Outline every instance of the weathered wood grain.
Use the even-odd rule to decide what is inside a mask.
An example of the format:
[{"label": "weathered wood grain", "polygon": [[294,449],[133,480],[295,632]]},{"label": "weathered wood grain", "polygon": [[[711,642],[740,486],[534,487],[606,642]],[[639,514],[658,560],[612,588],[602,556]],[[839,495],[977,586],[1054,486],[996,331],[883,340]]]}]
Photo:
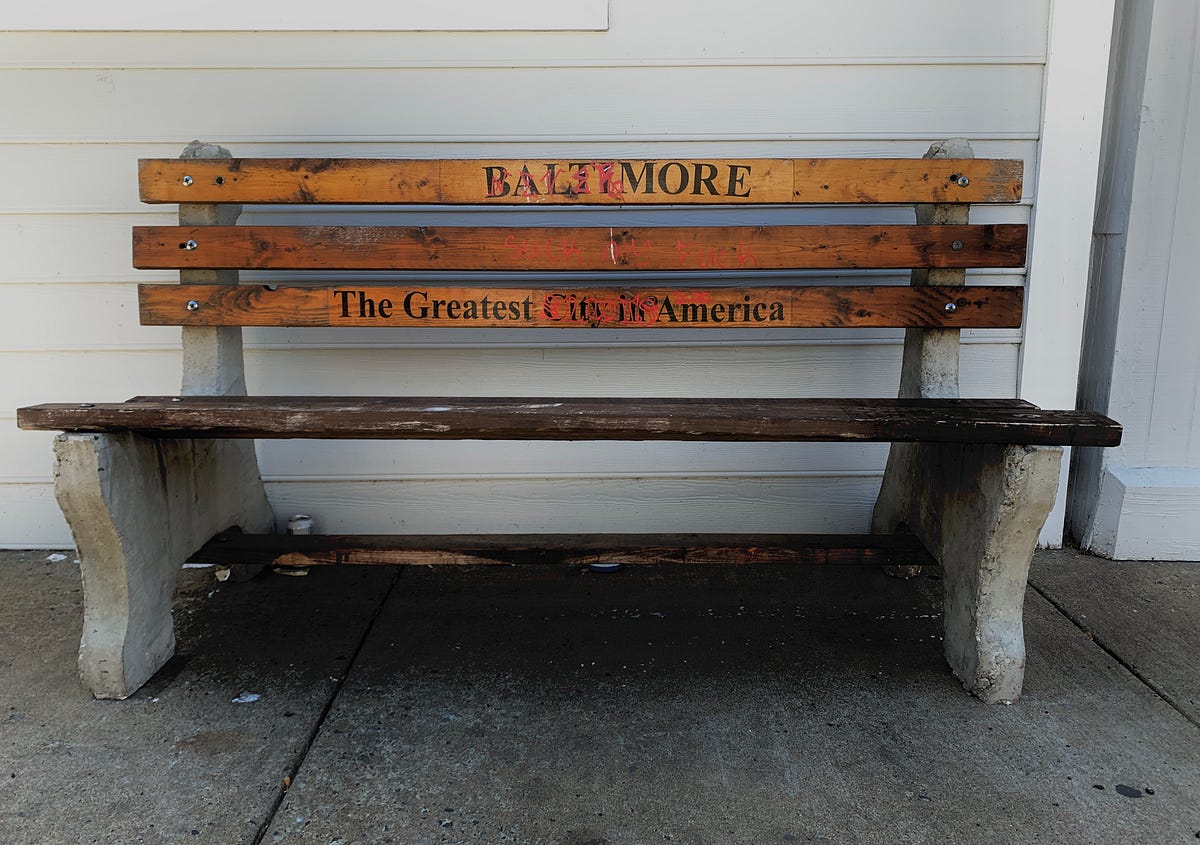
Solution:
[{"label": "weathered wood grain", "polygon": [[770,442],[805,441],[902,441],[1053,445],[1117,445],[1121,426],[1104,416],[1090,411],[1044,411],[1020,400],[821,399],[615,398],[276,397],[137,397],[125,403],[41,405],[17,410],[20,428],[71,431],[131,430],[162,437],[307,438],[337,439],[642,440]]},{"label": "weathered wood grain", "polygon": [[222,286],[159,284],[138,286],[142,325],[195,325],[320,327],[331,326],[382,326],[480,328],[609,328],[955,327],[998,328],[1019,327],[1022,317],[1022,288],[1007,286],[956,288],[900,286],[710,287],[541,287],[537,288],[443,287],[424,285]]},{"label": "weathered wood grain", "polygon": [[214,538],[190,558],[192,563],[296,566],[394,564],[425,565],[553,564],[582,565],[591,563],[778,564],[877,565],[897,562],[933,564],[933,559],[916,538],[909,534],[871,535],[630,534],[490,535],[253,535],[230,531]]},{"label": "weathered wood grain", "polygon": [[405,204],[410,203],[546,205],[853,203],[1013,203],[1021,198],[1023,163],[1018,160],[828,159],[690,159],[562,161],[544,158],[521,160],[240,159],[221,162],[189,162],[170,159],[139,160],[140,194],[144,202]]},{"label": "weathered wood grain", "polygon": [[133,231],[133,264],[140,269],[215,268],[249,269],[366,270],[616,271],[696,270],[745,271],[760,269],[888,269],[922,267],[1019,267],[1024,265],[1027,227],[1021,223],[971,226],[835,225],[750,227],[651,227],[615,229],[608,227],[399,227],[283,226],[135,227]]}]

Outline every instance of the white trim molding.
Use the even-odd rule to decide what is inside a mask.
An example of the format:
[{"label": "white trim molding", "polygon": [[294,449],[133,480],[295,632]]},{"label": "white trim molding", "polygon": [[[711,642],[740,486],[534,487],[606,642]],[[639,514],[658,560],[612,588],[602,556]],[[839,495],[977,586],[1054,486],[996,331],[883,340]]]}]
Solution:
[{"label": "white trim molding", "polygon": [[1083,547],[1099,555],[1112,559],[1151,560],[1200,560],[1200,533],[1197,529],[1195,515],[1200,513],[1200,469],[1191,467],[1108,467],[1103,474],[1093,517],[1085,535],[1080,538]]},{"label": "white trim molding", "polygon": [[203,3],[163,3],[158,0],[123,0],[117,3],[98,4],[84,0],[58,0],[52,3],[10,3],[0,13],[0,31],[462,31],[595,31],[608,29],[608,0],[458,0],[439,0],[435,3],[380,3],[375,0],[340,0],[336,3],[298,3],[287,0],[207,0]]},{"label": "white trim molding", "polygon": [[[1018,375],[1018,396],[1046,408],[1075,408],[1076,402],[1094,208],[1097,190],[1102,123],[1115,0],[1052,0],[1044,84],[1042,118],[1026,299],[1025,332]],[[1053,547],[1062,546],[1069,461],[1065,461],[1057,499],[1040,537],[1040,544]]]}]

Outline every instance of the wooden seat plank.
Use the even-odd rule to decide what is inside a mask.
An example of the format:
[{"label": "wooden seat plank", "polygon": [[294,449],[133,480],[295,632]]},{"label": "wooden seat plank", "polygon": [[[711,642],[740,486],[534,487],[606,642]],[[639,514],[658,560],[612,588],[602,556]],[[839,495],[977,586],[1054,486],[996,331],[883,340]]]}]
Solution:
[{"label": "wooden seat plank", "polygon": [[1021,326],[1023,288],[1008,286],[953,287],[896,285],[889,286],[587,287],[439,287],[427,285],[337,285],[305,286],[140,284],[139,299],[142,325],[275,326],[303,327],[364,326],[480,328],[713,328],[874,327],[1011,328]]},{"label": "wooden seat plank", "polygon": [[837,565],[928,565],[936,562],[913,534],[853,535],[646,534],[444,535],[260,535],[226,532],[212,539],[189,559],[191,563],[299,566],[326,565],[440,565],[640,563],[735,564],[763,563]]},{"label": "wooden seat plank", "polygon": [[556,161],[546,158],[525,160],[269,159],[192,160],[144,159],[139,161],[140,198],[147,203],[334,203],[349,204],[462,203],[467,204],[556,205],[848,203],[1015,203],[1021,199],[1023,164],[1020,160],[962,159],[717,159]]},{"label": "wooden seat plank", "polygon": [[279,269],[587,271],[705,270],[963,268],[1024,266],[1027,230],[1024,224],[986,225],[862,225],[663,227],[525,227],[273,226],[133,227],[133,264],[139,269]]},{"label": "wooden seat plank", "polygon": [[1087,411],[1044,411],[1020,400],[946,400],[786,398],[567,398],[323,397],[196,397],[138,397],[124,403],[51,404],[19,409],[17,422],[21,428],[79,431],[131,430],[162,437],[376,439],[596,440],[746,441],[751,442],[809,441],[952,442],[1042,445],[1117,445],[1121,427],[1102,415]]}]

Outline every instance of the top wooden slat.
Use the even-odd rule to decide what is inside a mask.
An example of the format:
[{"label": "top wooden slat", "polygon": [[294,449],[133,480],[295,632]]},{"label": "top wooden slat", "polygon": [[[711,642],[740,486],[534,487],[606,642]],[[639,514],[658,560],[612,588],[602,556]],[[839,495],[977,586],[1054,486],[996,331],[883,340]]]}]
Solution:
[{"label": "top wooden slat", "polygon": [[1023,164],[1020,160],[964,159],[679,159],[584,161],[539,159],[523,160],[239,159],[217,160],[144,159],[139,161],[140,199],[149,203],[333,204],[621,205],[843,203],[1013,203],[1021,200]]}]

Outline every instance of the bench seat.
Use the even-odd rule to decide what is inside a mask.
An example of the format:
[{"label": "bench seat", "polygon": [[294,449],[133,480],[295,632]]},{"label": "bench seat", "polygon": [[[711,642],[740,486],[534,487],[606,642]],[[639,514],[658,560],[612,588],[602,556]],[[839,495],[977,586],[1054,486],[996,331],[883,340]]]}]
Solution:
[{"label": "bench seat", "polygon": [[[1013,702],[1020,694],[1025,662],[1022,611],[1030,559],[1062,478],[1064,449],[1117,445],[1121,426],[1090,410],[1044,410],[1022,399],[959,398],[960,332],[1021,329],[1028,227],[1023,218],[970,222],[971,204],[1014,204],[1022,199],[1022,161],[976,159],[965,139],[935,143],[923,159],[727,159],[548,160],[234,159],[226,149],[194,141],[178,160],[141,161],[138,190],[147,203],[179,203],[178,226],[136,226],[131,236],[135,268],[179,270],[179,283],[140,284],[137,301],[143,325],[180,327],[183,376],[178,396],[140,396],[126,402],[53,404],[18,409],[21,428],[55,430],[56,494],[79,547],[85,594],[80,676],[97,697],[127,697],[175,651],[171,605],[176,571],[185,560],[219,564],[243,575],[267,565],[587,563],[875,563],[905,578],[938,564],[944,591],[944,651],[964,687],[986,702]],[[866,534],[717,534],[776,523],[744,502],[702,525],[714,534],[642,534],[284,536],[258,468],[255,438],[516,441],[890,442],[871,517],[843,523]],[[306,330],[366,329],[392,341],[434,328],[473,346],[493,330],[537,330],[543,340],[593,333],[594,354],[536,380],[548,394],[574,392],[592,370],[612,366],[600,348],[662,331],[726,346],[721,330],[759,331],[790,345],[801,331],[904,329],[896,398],[864,398],[884,374],[843,363],[848,398],[738,397],[737,375],[692,369],[676,382],[688,397],[248,396],[241,333],[245,325]],[[563,523],[550,501],[527,508],[497,487],[495,506],[513,515],[498,521],[464,506],[449,523],[467,534],[473,525],[520,530]],[[421,532],[421,520],[401,502],[386,504],[389,526]],[[348,530],[354,523],[314,505],[319,530]],[[239,226],[242,204],[292,206],[292,212],[268,211]],[[812,384],[798,366],[777,393],[804,393]],[[784,532],[831,525],[817,514],[799,514]],[[465,377],[484,373],[487,351],[459,362]],[[632,523],[616,518],[588,524],[627,531]],[[720,216],[675,208],[703,205],[722,211]],[[583,217],[553,206],[597,207]],[[909,285],[895,284],[896,269],[910,270]],[[662,206],[663,213],[643,217],[637,206]],[[284,495],[275,506],[308,508]],[[635,523],[669,531],[667,520]]]},{"label": "bench seat", "polygon": [[1120,426],[1099,413],[1076,410],[1042,410],[1021,399],[770,398],[529,398],[192,396],[188,397],[137,397],[124,403],[49,404],[19,409],[19,424],[24,428],[85,432],[133,431],[153,437],[388,439],[756,441],[761,442],[848,441],[1017,444],[1067,446],[1109,446],[1120,442]]}]

